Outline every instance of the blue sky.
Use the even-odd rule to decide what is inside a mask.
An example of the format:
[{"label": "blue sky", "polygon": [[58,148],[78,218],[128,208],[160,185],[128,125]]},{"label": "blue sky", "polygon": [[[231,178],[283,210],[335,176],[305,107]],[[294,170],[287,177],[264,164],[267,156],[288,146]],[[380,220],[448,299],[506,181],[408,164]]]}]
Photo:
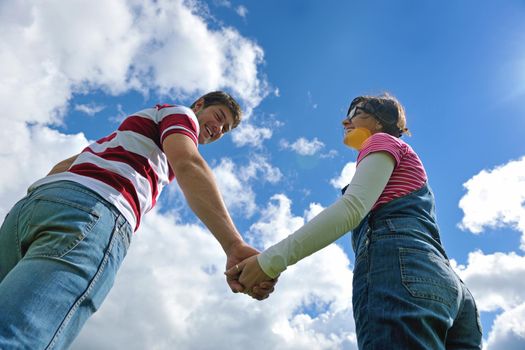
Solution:
[{"label": "blue sky", "polygon": [[[0,214],[4,214],[30,183],[47,172],[52,163],[78,152],[90,141],[108,135],[125,115],[160,102],[189,104],[202,93],[223,88],[237,97],[247,112],[243,125],[218,143],[200,149],[212,167],[234,220],[246,239],[261,249],[292,232],[339,196],[338,186],[350,180],[356,153],[342,144],[341,121],[353,96],[391,92],[404,104],[412,136],[405,139],[422,158],[437,200],[437,212],[444,245],[455,266],[478,300],[487,349],[522,349],[525,345],[525,208],[525,153],[522,146],[525,135],[525,4],[521,1],[396,1],[243,1],[119,0],[111,3],[81,0],[68,2],[4,1],[0,6],[0,74],[0,105],[4,108],[1,158],[6,167],[0,187]],[[222,279],[224,257],[217,244],[184,205],[184,200],[174,183],[137,235],[112,293],[99,313],[88,323],[73,348],[115,348],[116,344],[127,344],[128,348],[191,349],[248,345],[255,349],[357,349],[350,300],[353,255],[348,236],[285,272],[273,296],[262,304],[229,292]]]}]

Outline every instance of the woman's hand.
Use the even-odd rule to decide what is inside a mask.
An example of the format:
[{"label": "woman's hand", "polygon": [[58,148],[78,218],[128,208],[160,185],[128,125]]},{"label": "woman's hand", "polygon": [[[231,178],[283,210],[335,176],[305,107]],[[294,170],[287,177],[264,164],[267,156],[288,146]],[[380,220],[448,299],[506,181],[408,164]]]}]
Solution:
[{"label": "woman's hand", "polygon": [[[233,268],[236,270],[235,265],[241,262],[247,258],[254,255],[260,253],[255,249],[244,242],[241,241],[229,247],[226,253],[227,257],[226,270]],[[235,276],[231,276],[226,273],[226,279],[229,286],[234,293],[240,292],[244,292],[244,287],[239,283],[238,278],[238,274]]]},{"label": "woman's hand", "polygon": [[225,273],[229,278],[238,279],[239,282],[244,288],[243,292],[259,300],[267,298],[274,289],[274,285],[277,283],[277,278],[273,279],[264,273],[257,260],[257,254],[246,259],[227,270]]}]

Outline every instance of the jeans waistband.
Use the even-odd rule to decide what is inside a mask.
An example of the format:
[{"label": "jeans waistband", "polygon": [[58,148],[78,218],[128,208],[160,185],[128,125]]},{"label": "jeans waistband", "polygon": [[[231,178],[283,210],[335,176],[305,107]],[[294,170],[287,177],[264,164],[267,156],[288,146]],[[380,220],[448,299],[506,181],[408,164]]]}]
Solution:
[{"label": "jeans waistband", "polygon": [[65,180],[60,180],[52,182],[43,184],[34,188],[31,188],[27,195],[29,197],[35,196],[39,194],[39,192],[50,189],[68,189],[83,193],[90,196],[94,198],[100,202],[114,213],[115,217],[121,217],[127,222],[118,209],[111,203],[96,192],[89,188],[79,183],[73,181]]}]

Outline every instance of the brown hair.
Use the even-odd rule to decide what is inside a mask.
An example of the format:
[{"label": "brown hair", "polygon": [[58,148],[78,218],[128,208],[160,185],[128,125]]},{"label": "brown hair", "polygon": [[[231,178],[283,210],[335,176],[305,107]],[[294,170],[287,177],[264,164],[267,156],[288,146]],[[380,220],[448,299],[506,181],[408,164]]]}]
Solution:
[{"label": "brown hair", "polygon": [[213,91],[202,96],[193,103],[189,108],[193,108],[200,99],[204,100],[203,108],[205,108],[214,105],[224,105],[229,109],[232,114],[234,122],[232,126],[232,129],[238,126],[242,119],[242,111],[240,106],[236,100],[231,96],[227,93],[222,91]]},{"label": "brown hair", "polygon": [[404,134],[411,135],[409,130],[406,126],[406,117],[404,109],[400,102],[393,96],[388,93],[385,93],[378,96],[359,96],[353,99],[349,107],[347,114],[347,116],[350,112],[357,104],[362,103],[362,107],[364,111],[370,114],[380,122],[382,126],[382,131],[396,137],[400,137]]}]

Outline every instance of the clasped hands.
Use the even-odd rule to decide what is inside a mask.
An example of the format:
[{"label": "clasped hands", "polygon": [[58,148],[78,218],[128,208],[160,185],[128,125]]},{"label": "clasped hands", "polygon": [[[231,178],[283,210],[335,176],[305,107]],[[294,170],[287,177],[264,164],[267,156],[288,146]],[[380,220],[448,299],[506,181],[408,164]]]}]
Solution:
[{"label": "clasped hands", "polygon": [[259,300],[265,299],[274,291],[274,287],[277,282],[277,278],[273,279],[264,273],[257,260],[259,252],[245,243],[243,243],[234,248],[228,255],[225,273],[228,285],[234,293],[241,292],[247,294],[253,298]]}]

